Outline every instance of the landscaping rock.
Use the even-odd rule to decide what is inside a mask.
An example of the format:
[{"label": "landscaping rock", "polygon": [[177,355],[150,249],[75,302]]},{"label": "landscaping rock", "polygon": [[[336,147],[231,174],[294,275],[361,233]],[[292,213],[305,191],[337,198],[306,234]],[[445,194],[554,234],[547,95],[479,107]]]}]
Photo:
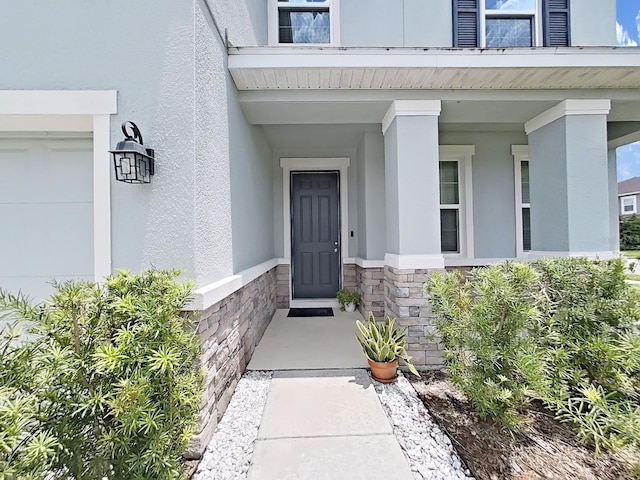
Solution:
[{"label": "landscaping rock", "polygon": [[449,439],[434,422],[410,383],[400,373],[397,383],[386,385],[373,381],[376,391],[392,426],[399,443],[404,452],[416,479],[437,480],[473,479],[465,468]]},{"label": "landscaping rock", "polygon": [[224,479],[235,480],[245,479],[249,467],[273,372],[250,371],[245,373],[238,383],[230,403],[218,425],[193,479],[200,480]]}]

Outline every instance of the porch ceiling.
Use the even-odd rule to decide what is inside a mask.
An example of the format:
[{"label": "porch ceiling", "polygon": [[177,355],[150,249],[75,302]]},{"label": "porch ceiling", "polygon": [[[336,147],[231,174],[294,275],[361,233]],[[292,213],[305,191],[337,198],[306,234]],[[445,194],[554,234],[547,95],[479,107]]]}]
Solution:
[{"label": "porch ceiling", "polygon": [[487,49],[460,50],[456,49],[370,48],[279,47],[231,47],[229,51],[229,69],[238,90],[328,90],[433,89],[452,90],[471,89],[480,90],[495,89],[518,90],[561,89],[591,89],[598,88],[617,89],[640,88],[640,48],[619,48],[611,47],[579,48]]}]

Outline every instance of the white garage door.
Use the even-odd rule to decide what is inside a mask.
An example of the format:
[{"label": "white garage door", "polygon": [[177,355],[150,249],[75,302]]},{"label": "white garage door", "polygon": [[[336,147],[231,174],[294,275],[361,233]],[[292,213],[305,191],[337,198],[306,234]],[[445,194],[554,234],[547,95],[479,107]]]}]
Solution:
[{"label": "white garage door", "polygon": [[0,288],[14,292],[22,291],[34,299],[40,300],[48,296],[53,290],[49,282],[54,278],[61,281],[72,279],[93,280],[93,209],[92,140],[83,138],[0,138]]}]

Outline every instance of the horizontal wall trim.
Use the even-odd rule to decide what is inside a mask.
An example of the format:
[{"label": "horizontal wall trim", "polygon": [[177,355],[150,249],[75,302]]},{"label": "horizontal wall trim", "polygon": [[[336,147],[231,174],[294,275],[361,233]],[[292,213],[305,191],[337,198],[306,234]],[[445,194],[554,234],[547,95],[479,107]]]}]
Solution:
[{"label": "horizontal wall trim", "polygon": [[348,168],[350,165],[350,158],[346,157],[315,157],[311,158],[280,158],[280,166],[283,168],[293,170],[326,170],[332,168],[338,169],[341,168]]},{"label": "horizontal wall trim", "polygon": [[604,251],[582,252],[571,252],[549,251],[530,251],[528,256],[532,259],[549,258],[567,258],[586,257],[590,259],[597,259],[604,260],[616,258],[618,256],[612,251]]},{"label": "horizontal wall trim", "polygon": [[227,297],[277,266],[279,263],[278,259],[274,258],[245,270],[215,282],[196,289],[192,294],[189,302],[185,307],[185,311],[203,311]]},{"label": "horizontal wall trim", "polygon": [[345,258],[343,261],[344,264],[354,264],[362,268],[384,268],[385,264],[385,260],[371,260],[365,259],[358,257],[353,258]]},{"label": "horizontal wall trim", "polygon": [[443,255],[439,254],[431,255],[402,255],[387,253],[385,256],[385,265],[398,269],[441,269],[445,267],[445,261]]},{"label": "horizontal wall trim", "polygon": [[445,257],[445,267],[475,267],[486,266],[507,261],[527,262],[531,261],[527,256],[514,258],[512,257],[480,258],[449,258]]},{"label": "horizontal wall trim", "polygon": [[611,100],[607,99],[567,99],[537,116],[525,123],[525,131],[527,135],[565,116],[580,115],[608,115],[611,109]]},{"label": "horizontal wall trim", "polygon": [[84,90],[59,90],[55,91],[39,90],[0,90],[0,115],[86,115],[113,114],[117,113],[117,92],[113,90],[98,91]]},{"label": "horizontal wall trim", "polygon": [[512,145],[511,150],[512,156],[528,156],[529,154],[529,149],[528,145]]}]

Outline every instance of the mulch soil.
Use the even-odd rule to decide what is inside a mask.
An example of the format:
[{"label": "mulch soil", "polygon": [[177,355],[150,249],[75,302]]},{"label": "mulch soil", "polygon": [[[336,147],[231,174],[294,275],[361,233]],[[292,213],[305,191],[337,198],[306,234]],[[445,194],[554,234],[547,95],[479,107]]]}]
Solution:
[{"label": "mulch soil", "polygon": [[519,433],[509,433],[493,422],[483,421],[476,417],[471,406],[462,394],[446,380],[443,372],[425,372],[419,377],[407,376],[434,419],[448,435],[460,456],[477,480],[500,480],[504,479],[531,480],[545,479],[550,480],[633,480],[637,479],[631,467],[632,459],[621,455],[601,454],[596,456],[592,450],[580,444],[572,427],[555,420],[552,414],[540,405],[534,405],[522,413],[526,423]]}]

